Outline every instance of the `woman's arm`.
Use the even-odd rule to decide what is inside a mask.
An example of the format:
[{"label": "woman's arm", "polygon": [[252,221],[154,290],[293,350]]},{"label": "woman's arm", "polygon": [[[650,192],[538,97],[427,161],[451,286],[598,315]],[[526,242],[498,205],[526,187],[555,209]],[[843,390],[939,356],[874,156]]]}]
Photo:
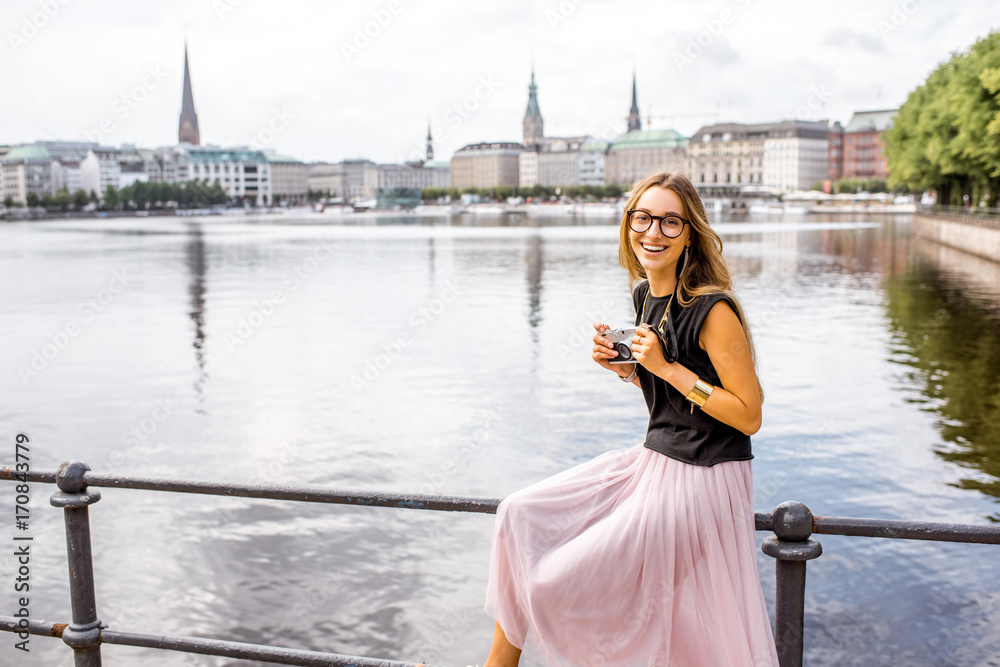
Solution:
[{"label": "woman's arm", "polygon": [[[708,354],[723,386],[715,387],[701,409],[711,416],[748,435],[756,433],[761,427],[761,400],[756,373],[745,335],[737,315],[724,300],[713,305],[706,319],[698,341]],[[633,344],[637,359],[651,372],[671,384],[685,396],[692,390],[699,376],[679,362],[668,364],[663,357],[657,337],[650,331],[640,329],[637,333],[642,339],[639,352]]]}]

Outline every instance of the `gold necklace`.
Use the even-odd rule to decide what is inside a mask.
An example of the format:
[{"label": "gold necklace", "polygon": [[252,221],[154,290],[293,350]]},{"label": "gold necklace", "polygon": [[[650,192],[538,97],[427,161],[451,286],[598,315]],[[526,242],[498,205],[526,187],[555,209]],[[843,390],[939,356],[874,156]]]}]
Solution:
[{"label": "gold necklace", "polygon": [[[664,314],[658,326],[656,327],[657,331],[662,331],[663,324],[665,323],[668,318],[670,313],[670,309],[674,295],[676,292],[676,287],[670,297]],[[645,314],[647,301],[651,291],[651,285],[644,299],[640,320],[640,324],[645,324]]]}]

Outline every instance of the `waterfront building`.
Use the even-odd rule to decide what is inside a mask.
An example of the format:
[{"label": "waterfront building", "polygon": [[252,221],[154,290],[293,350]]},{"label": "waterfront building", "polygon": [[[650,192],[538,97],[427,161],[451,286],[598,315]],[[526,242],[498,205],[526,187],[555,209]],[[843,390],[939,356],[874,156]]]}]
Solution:
[{"label": "waterfront building", "polygon": [[333,198],[343,197],[343,165],[339,163],[334,164],[328,163],[313,163],[308,166],[307,173],[307,185],[308,189]]},{"label": "waterfront building", "polygon": [[611,144],[591,138],[580,145],[579,160],[579,176],[578,181],[580,185],[600,186],[605,184],[605,172],[606,154]]},{"label": "waterfront building", "polygon": [[430,188],[447,189],[450,185],[450,166],[447,162],[427,161],[419,161],[400,164],[368,164],[365,169],[365,191],[377,193],[377,190],[392,188],[421,189]]},{"label": "waterfront building", "polygon": [[52,195],[64,189],[72,195],[78,190],[83,189],[80,172],[80,165],[86,157],[89,150],[100,147],[96,143],[75,141],[38,141],[35,145],[43,147],[47,150],[52,159],[51,165]]},{"label": "waterfront building", "polygon": [[101,199],[108,187],[120,188],[121,171],[116,150],[108,147],[96,147],[88,150],[86,155],[80,164],[80,178],[81,188],[88,193],[92,192]]},{"label": "waterfront building", "polygon": [[230,198],[244,201],[256,206],[270,206],[273,202],[273,187],[268,160],[263,152],[243,147],[225,149],[212,145],[201,147],[183,145],[173,150],[176,167],[175,183],[196,180],[208,185],[217,181]]},{"label": "waterfront building", "polygon": [[628,132],[610,145],[604,161],[604,177],[606,183],[628,186],[656,171],[684,172],[686,167],[686,155],[685,150],[688,140],[673,129],[647,130],[636,129]]},{"label": "waterfront building", "polygon": [[125,188],[137,182],[147,182],[150,180],[145,161],[142,156],[133,145],[122,145],[118,153],[117,157],[120,170],[119,183],[119,188]]},{"label": "waterfront building", "polygon": [[519,185],[519,156],[525,149],[524,145],[514,142],[484,142],[466,145],[454,154],[450,163],[450,177],[451,187],[462,189],[467,188],[492,188],[500,186],[515,187]]},{"label": "waterfront building", "polygon": [[552,186],[568,186],[580,184],[580,173],[581,147],[591,137],[583,136],[575,137],[543,137],[539,143],[526,148],[519,156],[519,182],[521,187],[531,187],[535,185]]},{"label": "waterfront building", "polygon": [[174,183],[176,178],[176,165],[171,154],[165,149],[135,149],[143,162],[143,168],[147,176],[148,182],[165,182]]},{"label": "waterfront building", "polygon": [[269,153],[265,153],[271,170],[272,194],[274,203],[301,204],[307,202],[308,178],[308,166],[296,158],[289,156]]},{"label": "waterfront building", "polygon": [[200,132],[197,115],[195,111],[189,66],[187,47],[185,42],[184,57],[184,68],[182,102],[181,112],[179,122],[179,128],[178,143],[196,146],[200,145]]},{"label": "waterfront building", "polygon": [[763,165],[763,185],[784,192],[799,190],[806,190],[814,184],[827,178],[828,163],[829,127],[826,121],[811,121],[789,120],[773,124],[764,142]]},{"label": "waterfront building", "polygon": [[4,190],[3,168],[2,165],[3,159],[10,151],[14,147],[7,145],[0,145],[0,205],[6,197]]},{"label": "waterfront building", "polygon": [[51,163],[52,181],[52,188],[53,194],[57,193],[61,190],[65,190],[69,193],[72,194],[79,190],[83,189],[82,185],[80,169],[81,160],[64,159],[53,159]]},{"label": "waterfront building", "polygon": [[884,133],[892,127],[893,121],[898,109],[855,112],[845,128],[837,121],[830,132],[828,151],[828,178],[833,181],[843,178],[857,179],[888,178],[889,174],[884,148]]},{"label": "waterfront building", "polygon": [[530,188],[539,184],[538,177],[538,169],[539,153],[536,146],[528,146],[519,156],[519,187],[524,188]]},{"label": "waterfront building", "polygon": [[366,159],[350,159],[341,161],[342,169],[342,195],[347,201],[352,201],[374,197],[375,193],[374,189],[367,186],[365,180],[365,171],[373,162]]},{"label": "waterfront building", "polygon": [[687,146],[687,172],[696,186],[726,186],[763,185],[763,167],[765,143],[775,124],[771,123],[754,124],[720,123],[700,128],[690,139]]},{"label": "waterfront building", "polygon": [[43,146],[32,144],[12,148],[3,158],[2,164],[3,198],[9,197],[16,205],[26,205],[28,196],[32,194],[40,198],[52,194],[51,166],[53,158]]}]

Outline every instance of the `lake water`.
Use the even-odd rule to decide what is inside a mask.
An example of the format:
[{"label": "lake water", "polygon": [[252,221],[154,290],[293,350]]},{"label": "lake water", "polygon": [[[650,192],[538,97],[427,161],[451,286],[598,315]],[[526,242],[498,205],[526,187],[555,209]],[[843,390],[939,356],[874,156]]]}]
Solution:
[{"label": "lake water", "polygon": [[[641,443],[647,417],[639,389],[623,385],[589,359],[593,319],[624,325],[634,318],[625,275],[616,261],[617,229],[613,220],[561,218],[305,217],[85,220],[6,224],[0,227],[0,344],[5,353],[0,420],[8,443],[0,462],[13,460],[15,433],[31,435],[33,467],[49,469],[76,458],[101,472],[498,498],[608,450]],[[716,224],[755,334],[765,395],[763,428],[753,436],[756,509],[768,512],[785,499],[805,502],[815,514],[987,524],[1000,521],[1000,284],[997,266],[914,237],[909,216],[878,217],[724,219]],[[454,666],[483,664],[494,624],[483,610],[494,516],[300,503],[106,489],[91,511],[99,617],[113,628],[145,633],[193,635]],[[1000,665],[1000,547],[819,536],[825,552],[808,566],[805,649],[807,665]],[[32,616],[57,623],[71,620],[62,514],[49,505],[50,485],[32,485]],[[237,665],[247,662],[106,645],[104,665]],[[0,665],[68,665],[71,651],[59,641],[33,636],[28,657],[13,650],[13,636],[1,636]],[[13,560],[0,556],[4,606],[13,609]],[[773,609],[774,563],[758,553],[766,598]],[[13,485],[0,483],[0,506],[13,515]]]}]

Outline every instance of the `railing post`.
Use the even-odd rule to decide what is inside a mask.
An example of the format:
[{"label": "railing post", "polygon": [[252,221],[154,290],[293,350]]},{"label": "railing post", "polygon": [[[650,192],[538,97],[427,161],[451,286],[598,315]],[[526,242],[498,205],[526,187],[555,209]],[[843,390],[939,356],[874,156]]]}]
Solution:
[{"label": "railing post", "polygon": [[90,533],[89,514],[88,506],[101,499],[100,491],[87,489],[83,476],[90,468],[85,463],[73,461],[64,463],[60,466],[56,480],[60,490],[51,497],[50,502],[53,506],[63,508],[66,530],[70,587],[72,608],[72,623],[63,631],[62,640],[74,649],[75,667],[101,667],[102,663],[100,648],[102,623],[97,615]]},{"label": "railing post", "polygon": [[780,667],[801,667],[803,655],[803,621],[806,571],[806,561],[820,556],[822,552],[821,544],[810,537],[812,530],[812,513],[803,503],[788,501],[777,506],[773,514],[773,530],[776,535],[767,537],[762,544],[762,552],[776,559],[776,607],[775,638]]}]

